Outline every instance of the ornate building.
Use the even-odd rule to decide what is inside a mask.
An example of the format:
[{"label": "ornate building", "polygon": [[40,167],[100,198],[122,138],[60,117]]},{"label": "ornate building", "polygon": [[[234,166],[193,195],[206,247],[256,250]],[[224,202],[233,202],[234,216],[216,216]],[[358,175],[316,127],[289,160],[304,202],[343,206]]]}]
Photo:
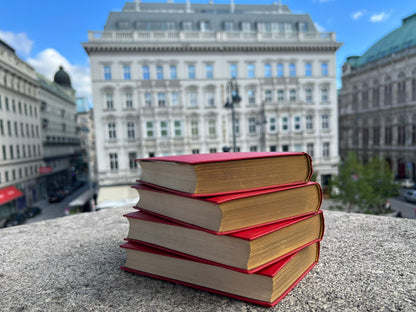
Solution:
[{"label": "ornate building", "polygon": [[35,71],[32,67],[18,57],[12,47],[0,40],[0,160],[0,228],[11,213],[21,212],[27,206],[40,199],[40,190],[36,180],[39,176],[39,169],[42,165],[42,145],[39,102],[37,96],[39,85]]},{"label": "ornate building", "polygon": [[236,78],[241,102],[234,104],[236,149],[240,151],[306,151],[312,155],[319,180],[325,185],[331,175],[336,174],[338,159],[338,142],[335,52],[340,46],[333,33],[318,33],[309,15],[292,13],[286,5],[251,5],[225,4],[157,3],[142,3],[137,2],[126,2],[121,12],[110,12],[104,31],[89,31],[88,42],[82,44],[90,57],[96,134],[98,178],[100,185],[130,183],[139,177],[134,158],[172,154],[221,152],[233,142],[232,112],[223,106],[230,97],[230,78]]},{"label": "ornate building", "polygon": [[398,179],[408,178],[415,179],[416,125],[416,14],[404,18],[401,26],[379,40],[367,51],[361,56],[350,56],[343,66],[342,87],[339,94],[339,114],[340,154],[344,158],[349,151],[354,151],[363,162],[374,157],[381,157],[387,160]]}]

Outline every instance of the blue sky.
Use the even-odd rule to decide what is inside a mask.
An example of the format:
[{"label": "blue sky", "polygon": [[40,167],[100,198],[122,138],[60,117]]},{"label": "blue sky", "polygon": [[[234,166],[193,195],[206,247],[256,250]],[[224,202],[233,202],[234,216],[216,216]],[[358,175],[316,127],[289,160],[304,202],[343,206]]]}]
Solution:
[{"label": "blue sky", "polygon": [[[89,0],[54,1],[50,0],[33,1],[21,0],[3,1],[0,5],[0,38],[15,48],[18,56],[29,63],[40,73],[51,79],[58,68],[61,64],[69,72],[78,96],[91,96],[88,57],[80,43],[87,41],[88,30],[99,31],[103,29],[110,11],[120,11],[124,5],[126,1],[122,0],[109,0],[105,1]],[[353,55],[361,55],[379,39],[386,34],[399,27],[403,18],[416,13],[416,2],[412,0],[310,0],[282,0],[282,4],[288,5],[293,13],[308,13],[321,31],[326,32],[336,32],[337,41],[344,43],[337,53],[338,80],[341,67],[347,57]],[[274,0],[234,0],[236,4],[272,4]],[[191,0],[191,3],[207,3],[209,0]],[[214,0],[214,3],[230,3],[230,1]],[[173,0],[177,2],[185,2],[185,0]],[[156,2],[143,0],[141,2]]]}]

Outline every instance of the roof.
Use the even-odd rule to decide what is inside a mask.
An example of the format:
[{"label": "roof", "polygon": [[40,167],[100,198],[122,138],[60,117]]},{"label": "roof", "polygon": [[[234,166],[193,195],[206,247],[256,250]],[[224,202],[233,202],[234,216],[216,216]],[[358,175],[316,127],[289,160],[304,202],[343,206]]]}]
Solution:
[{"label": "roof", "polygon": [[253,29],[256,23],[291,23],[294,30],[298,27],[298,23],[304,23],[304,30],[310,32],[316,32],[315,26],[311,18],[308,14],[292,14],[288,7],[285,5],[274,4],[270,5],[243,5],[237,4],[233,5],[227,4],[203,4],[191,3],[188,8],[186,3],[139,3],[127,2],[121,12],[110,12],[104,30],[140,30],[145,31],[166,30],[166,23],[172,23],[175,30],[179,30],[184,22],[193,22],[192,30],[199,30],[197,22],[209,22],[211,31],[217,32],[222,30],[225,22],[233,22],[236,29],[241,22],[250,22]]},{"label": "roof", "polygon": [[[416,13],[407,17],[402,20],[402,25],[398,28],[389,33],[379,40],[371,47],[361,56],[357,60],[353,59],[353,63],[350,64],[353,66],[362,66],[366,64],[394,54],[404,50],[411,47],[416,46]],[[346,62],[349,62],[348,58]]]}]

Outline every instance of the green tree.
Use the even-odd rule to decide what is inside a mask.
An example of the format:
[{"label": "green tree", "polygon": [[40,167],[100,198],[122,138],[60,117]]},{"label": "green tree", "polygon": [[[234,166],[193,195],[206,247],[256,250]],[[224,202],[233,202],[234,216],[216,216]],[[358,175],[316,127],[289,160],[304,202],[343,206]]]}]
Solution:
[{"label": "green tree", "polygon": [[349,213],[354,208],[361,212],[372,213],[382,213],[386,212],[384,208],[386,199],[394,194],[397,189],[397,187],[393,181],[393,173],[389,168],[387,162],[378,158],[372,159],[365,165],[359,162],[355,153],[350,152],[345,160],[339,167],[339,174],[335,176],[331,182],[331,196],[335,199],[339,200],[343,205],[346,205],[346,209]]}]

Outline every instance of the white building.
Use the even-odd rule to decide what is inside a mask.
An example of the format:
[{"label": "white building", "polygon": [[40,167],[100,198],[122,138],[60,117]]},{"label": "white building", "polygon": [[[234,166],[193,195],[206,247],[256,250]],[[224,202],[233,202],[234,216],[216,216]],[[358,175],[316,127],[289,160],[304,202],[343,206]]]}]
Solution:
[{"label": "white building", "polygon": [[39,102],[37,98],[38,84],[37,77],[34,69],[15,54],[15,50],[0,39],[0,159],[0,228],[7,217],[12,213],[21,211],[27,206],[38,200],[40,196],[39,187],[36,182],[39,175],[39,169],[42,165],[42,145]]},{"label": "white building", "polygon": [[336,65],[335,54],[340,45],[336,40],[334,33],[319,33],[308,14],[292,14],[287,6],[278,4],[266,5],[213,4],[167,3],[140,3],[127,2],[121,12],[110,12],[104,31],[90,31],[88,42],[82,44],[90,57],[96,134],[98,177],[100,185],[130,183],[139,177],[133,160],[138,157],[157,156],[171,154],[220,152],[233,143],[231,111],[223,107],[230,95],[227,85],[232,77],[236,78],[242,100],[235,108],[236,147],[240,151],[305,151],[313,155],[314,169],[322,183],[326,184],[329,177],[337,172],[338,146],[336,80]]}]

